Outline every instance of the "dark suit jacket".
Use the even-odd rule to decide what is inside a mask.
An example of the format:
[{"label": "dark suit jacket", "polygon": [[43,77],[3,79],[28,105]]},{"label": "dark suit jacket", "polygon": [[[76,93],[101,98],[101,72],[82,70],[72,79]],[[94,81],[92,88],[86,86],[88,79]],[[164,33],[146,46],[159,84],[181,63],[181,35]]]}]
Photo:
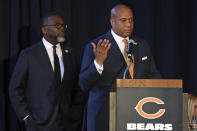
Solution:
[{"label": "dark suit jacket", "polygon": [[[46,50],[43,43],[39,42],[31,47],[26,49],[22,51],[18,60],[11,79],[10,83],[9,92],[11,101],[16,112],[20,120],[23,120],[26,115],[30,115],[28,119],[27,129],[33,131],[60,131],[64,128],[69,128],[73,131],[79,130],[77,128],[76,120],[80,121],[82,113],[81,103],[83,100],[83,95],[77,87],[78,73],[78,65],[76,57],[74,52],[71,48],[61,45],[63,57],[64,67],[64,75],[61,84],[57,85],[54,78],[54,73]],[[75,116],[71,116],[72,113]]]},{"label": "dark suit jacket", "polygon": [[[87,114],[87,127],[88,131],[109,131],[109,93],[113,83],[115,79],[123,77],[123,73],[126,67],[126,63],[124,58],[121,52],[110,31],[105,34],[92,41],[97,44],[100,39],[107,39],[111,42],[111,47],[108,53],[107,59],[105,61],[103,65],[104,69],[101,76],[97,71],[93,61],[95,58],[93,53],[93,49],[91,43],[88,44],[85,49],[79,79],[79,83],[82,90],[86,91],[90,91],[89,94]],[[135,37],[131,38],[139,44],[133,48],[133,50],[135,63],[134,68],[134,78],[151,78],[160,77],[160,76],[155,66],[155,64],[148,45],[144,40]],[[131,78],[129,72],[126,78]],[[147,59],[142,60],[143,57],[147,57]]]}]

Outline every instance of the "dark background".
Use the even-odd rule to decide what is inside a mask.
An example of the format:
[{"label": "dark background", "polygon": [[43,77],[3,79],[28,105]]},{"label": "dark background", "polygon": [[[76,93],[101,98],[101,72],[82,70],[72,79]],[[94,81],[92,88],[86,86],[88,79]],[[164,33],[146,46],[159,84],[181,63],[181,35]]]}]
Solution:
[{"label": "dark background", "polygon": [[67,32],[67,40],[70,45],[77,49],[81,56],[86,43],[109,30],[110,26],[109,20],[110,16],[110,10],[113,5],[119,2],[125,3],[133,9],[135,17],[135,25],[134,34],[147,40],[151,47],[158,68],[164,78],[173,79],[183,79],[183,91],[197,94],[197,82],[196,84],[197,76],[195,76],[197,69],[197,40],[197,0],[0,0],[0,18],[1,16],[0,25],[0,131],[19,131],[23,128],[17,119],[13,110],[9,102],[8,91],[9,79],[18,56],[19,52],[23,49],[31,45],[40,40],[41,36],[40,27],[40,20],[42,16],[48,12],[55,11],[60,11],[68,27]]}]

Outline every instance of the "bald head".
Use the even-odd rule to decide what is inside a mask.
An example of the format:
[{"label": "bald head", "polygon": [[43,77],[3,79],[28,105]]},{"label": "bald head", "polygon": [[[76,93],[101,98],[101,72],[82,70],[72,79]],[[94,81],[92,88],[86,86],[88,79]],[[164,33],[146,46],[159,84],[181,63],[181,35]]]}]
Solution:
[{"label": "bald head", "polygon": [[119,4],[117,5],[111,9],[111,13],[110,24],[111,22],[112,29],[116,34],[122,37],[129,37],[133,31],[133,13],[131,9],[127,6],[122,4]]},{"label": "bald head", "polygon": [[125,10],[129,10],[131,12],[133,11],[127,6],[123,4],[119,4],[115,6],[111,9],[111,18],[113,18],[118,14],[119,14]]}]

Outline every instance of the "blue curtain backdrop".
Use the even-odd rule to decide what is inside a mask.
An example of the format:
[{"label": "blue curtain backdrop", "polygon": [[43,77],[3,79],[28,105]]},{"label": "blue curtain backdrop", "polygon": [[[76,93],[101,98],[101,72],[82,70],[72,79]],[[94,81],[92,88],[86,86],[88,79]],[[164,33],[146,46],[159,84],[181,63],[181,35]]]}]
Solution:
[{"label": "blue curtain backdrop", "polygon": [[150,45],[158,68],[164,78],[175,79],[183,79],[183,91],[197,95],[197,75],[197,51],[197,0],[0,0],[0,14],[1,18],[0,23],[0,131],[19,131],[24,130],[23,124],[19,122],[10,104],[8,96],[8,88],[10,76],[15,65],[19,52],[23,49],[31,45],[40,40],[41,36],[40,27],[40,20],[43,15],[51,11],[60,11],[68,27],[67,32],[67,40],[70,45],[77,49],[81,57],[85,46],[89,41],[109,30],[110,26],[109,20],[110,16],[110,10],[113,5],[119,2],[125,3],[133,9],[135,17],[135,28],[134,34],[146,39]]}]

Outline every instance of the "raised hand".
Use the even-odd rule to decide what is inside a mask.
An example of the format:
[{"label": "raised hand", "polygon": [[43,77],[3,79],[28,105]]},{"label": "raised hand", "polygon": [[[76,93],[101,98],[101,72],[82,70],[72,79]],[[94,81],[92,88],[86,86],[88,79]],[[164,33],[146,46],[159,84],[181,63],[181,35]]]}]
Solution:
[{"label": "raised hand", "polygon": [[108,42],[110,41],[105,39],[103,40],[99,40],[99,41],[96,47],[96,44],[93,42],[91,43],[93,47],[93,51],[95,56],[96,61],[101,67],[103,63],[106,59],[107,58],[107,54],[111,46],[111,43]]}]

